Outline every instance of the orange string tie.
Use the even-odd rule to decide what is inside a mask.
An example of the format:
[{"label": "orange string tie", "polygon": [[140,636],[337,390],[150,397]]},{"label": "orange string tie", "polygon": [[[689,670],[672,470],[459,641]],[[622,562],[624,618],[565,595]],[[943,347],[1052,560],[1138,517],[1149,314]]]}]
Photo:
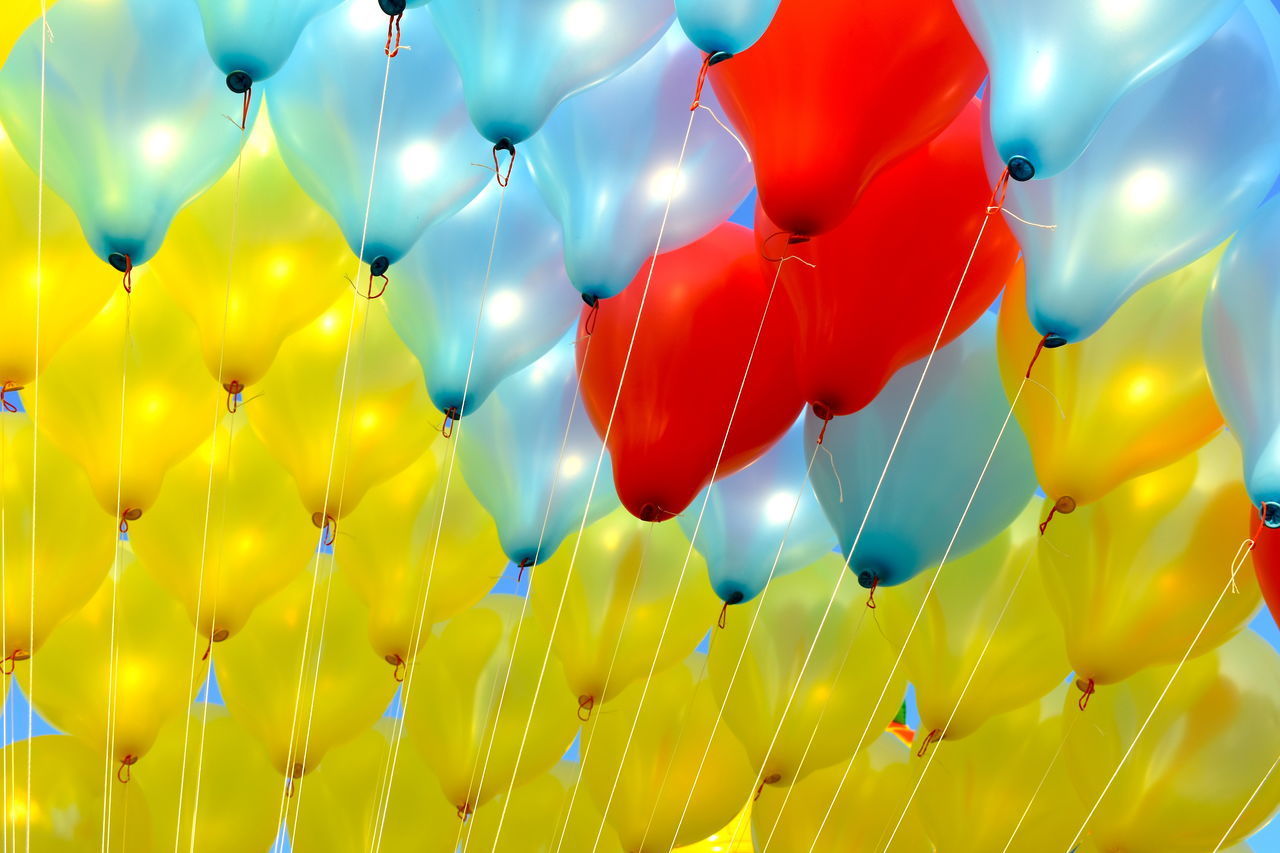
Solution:
[{"label": "orange string tie", "polygon": [[1007,166],[1002,172],[994,188],[987,207],[987,214],[990,215],[1001,211],[1005,202],[1008,190],[1010,179],[1010,171]]},{"label": "orange string tie", "polygon": [[16,663],[20,661],[28,659],[30,655],[22,649],[14,649],[11,653],[0,661],[0,673],[6,676],[12,675],[16,668]]},{"label": "orange string tie", "polygon": [[942,731],[935,728],[930,731],[923,740],[919,749],[916,754],[919,757],[923,758],[932,744],[936,742],[940,742],[942,738]]},{"label": "orange string tie", "polygon": [[131,779],[131,767],[137,762],[138,757],[129,753],[123,757],[116,774],[118,781],[125,784],[129,783]]},{"label": "orange string tie", "polygon": [[211,654],[213,642],[213,638],[210,638],[207,644],[206,648],[201,657],[201,661],[207,661]]},{"label": "orange string tie", "polygon": [[[492,148],[495,177],[499,186],[503,188],[508,187],[516,156],[516,148],[510,139],[503,137]],[[505,175],[500,170],[498,151],[506,151],[510,154]]]},{"label": "orange string tie", "polygon": [[594,697],[589,695],[580,695],[578,698],[578,706],[577,715],[579,720],[584,723],[590,720],[592,710],[594,706]]},{"label": "orange string tie", "polygon": [[1085,711],[1089,703],[1090,698],[1095,692],[1095,683],[1093,678],[1086,679],[1078,679],[1075,684],[1082,694],[1078,701],[1078,706],[1080,711]]},{"label": "orange string tie", "polygon": [[873,576],[871,585],[868,592],[868,599],[865,605],[870,609],[876,609],[877,606],[874,599],[874,595],[880,581],[879,576]]},{"label": "orange string tie", "polygon": [[12,413],[16,413],[19,409],[16,405],[6,398],[6,394],[23,390],[24,386],[9,381],[5,381],[0,387],[0,403],[5,411]]},{"label": "orange string tie", "polygon": [[[380,298],[385,292],[389,283],[389,278],[385,274],[379,275],[371,273],[369,280],[367,291],[365,297],[370,300]],[[374,278],[382,278],[382,284],[379,290],[375,293],[373,292],[374,284]]]},{"label": "orange string tie", "polygon": [[332,546],[336,538],[337,519],[332,516],[322,512],[315,512],[312,516],[312,524],[323,531],[322,542],[322,546]]},{"label": "orange string tie", "polygon": [[247,126],[247,118],[250,110],[252,91],[252,86],[245,89],[243,99],[242,119],[240,125],[242,132],[246,130]]},{"label": "orange string tie", "polygon": [[727,622],[727,613],[729,605],[728,602],[724,602],[717,621],[718,628],[725,629]]},{"label": "orange string tie", "polygon": [[125,292],[131,294],[132,292],[132,279],[133,263],[130,255],[117,252],[109,254],[107,261],[114,268],[122,273],[122,282]]},{"label": "orange string tie", "polygon": [[394,667],[393,672],[393,678],[398,683],[403,683],[404,679],[406,664],[405,659],[397,653],[386,654],[384,659]]},{"label": "orange string tie", "polygon": [[1076,503],[1074,499],[1068,496],[1058,498],[1043,522],[1038,525],[1039,529],[1040,535],[1045,535],[1048,526],[1053,517],[1057,514],[1071,514],[1076,508]]},{"label": "orange string tie", "polygon": [[697,75],[694,96],[690,108],[691,113],[701,106],[702,93],[708,76],[710,67],[732,57],[732,54],[722,51],[717,52],[706,55]]},{"label": "orange string tie", "polygon": [[235,380],[223,384],[223,388],[227,392],[226,405],[227,411],[232,414],[236,414],[241,403],[237,398],[243,392],[244,388],[243,384]]},{"label": "orange string tie", "polygon": [[592,295],[582,294],[583,302],[590,308],[583,322],[584,334],[589,337],[594,333],[599,314],[600,298]]},{"label": "orange string tie", "polygon": [[759,784],[754,793],[752,800],[752,802],[758,801],[762,793],[766,783],[762,780]]},{"label": "orange string tie", "polygon": [[516,580],[518,584],[522,581],[523,574],[525,570],[533,565],[533,559],[527,557],[517,563],[518,572]]},{"label": "orange string tie", "polygon": [[129,529],[129,522],[138,520],[142,514],[142,510],[137,508],[125,508],[121,514],[118,529],[119,533],[123,534],[127,534]]},{"label": "orange string tie", "polygon": [[457,807],[457,815],[458,819],[465,822],[474,811],[474,807],[469,803],[463,803]]},{"label": "orange string tie", "polygon": [[403,16],[403,12],[390,16],[389,17],[387,40],[384,50],[385,55],[389,58],[393,58],[397,56],[400,50],[401,36],[401,20]]},{"label": "orange string tie", "polygon": [[1266,519],[1267,509],[1265,505],[1259,509],[1262,515],[1254,531],[1250,541],[1249,552],[1254,550],[1261,535],[1266,527]]},{"label": "orange string tie", "polygon": [[460,417],[460,413],[457,407],[450,407],[444,412],[445,418],[440,431],[442,436],[446,439],[451,438],[455,424]]}]

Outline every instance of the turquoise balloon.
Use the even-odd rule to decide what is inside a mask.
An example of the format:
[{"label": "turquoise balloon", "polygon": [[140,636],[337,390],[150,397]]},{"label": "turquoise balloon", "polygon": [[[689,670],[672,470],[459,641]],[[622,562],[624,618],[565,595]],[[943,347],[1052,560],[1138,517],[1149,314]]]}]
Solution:
[{"label": "turquoise balloon", "polygon": [[735,54],[750,47],[764,34],[779,6],[779,0],[675,0],[676,13],[681,27],[691,42],[709,56],[718,53]]},{"label": "turquoise balloon", "polygon": [[197,0],[203,23],[206,44],[210,55],[219,68],[228,76],[238,71],[246,75],[254,83],[264,81],[279,71],[291,54],[304,28],[313,18],[337,5],[342,0]]},{"label": "turquoise balloon", "polygon": [[[923,369],[923,359],[900,369],[871,404],[858,412],[829,421],[823,442],[832,457],[817,460],[810,476],[818,498],[847,555],[858,540],[849,565],[863,587],[900,584],[941,560],[958,526],[958,535],[947,559],[953,560],[984,544],[1011,523],[1035,492],[1036,482],[1029,448],[1015,418],[1010,418],[966,516],[965,508],[1009,411],[996,360],[996,318],[988,312],[957,340],[937,351],[860,537],[858,531]],[[806,423],[806,437],[811,443],[817,440],[823,422],[810,413]]]},{"label": "turquoise balloon", "polygon": [[[405,15],[404,27],[409,47],[389,62],[384,52],[388,17],[373,0],[349,0],[340,7],[319,17],[303,34],[289,62],[271,83],[267,97],[279,148],[287,165],[304,190],[334,217],[352,250],[370,265],[381,258],[391,265],[405,256],[427,227],[463,208],[493,176],[492,171],[476,167],[490,159],[488,148],[468,123],[459,75],[425,11]],[[387,85],[385,110],[379,111],[384,79]]]},{"label": "turquoise balloon", "polygon": [[[579,530],[602,446],[577,393],[574,334],[572,329],[540,359],[500,383],[488,403],[467,420],[465,439],[457,446],[462,473],[470,489],[494,519],[504,551],[513,564],[531,566],[549,559],[568,535]],[[618,505],[613,484],[609,456],[605,452],[586,524],[611,513]]]},{"label": "turquoise balloon", "polygon": [[428,5],[440,32],[458,64],[465,87],[467,106],[476,129],[494,144],[504,140],[517,145],[537,132],[557,105],[569,95],[601,82],[632,63],[659,39],[673,19],[672,0],[434,0]]},{"label": "turquoise balloon", "polygon": [[[623,291],[653,252],[670,197],[671,207],[662,239],[662,249],[672,251],[705,235],[731,215],[754,184],[752,166],[740,144],[704,111],[696,113],[680,174],[675,173],[689,120],[692,88],[704,58],[674,25],[648,53],[614,78],[563,103],[525,147],[539,189],[564,228],[566,268],[575,287],[590,299],[611,297]],[[703,89],[702,101],[719,113],[720,108],[709,86]]]},{"label": "turquoise balloon", "polygon": [[[706,561],[710,583],[717,595],[728,604],[745,603],[758,595],[770,579],[804,568],[836,548],[836,537],[814,493],[807,476],[808,460],[815,447],[804,437],[804,420],[802,416],[772,448],[744,469],[716,482],[685,511],[678,517],[679,523]],[[708,501],[700,525],[697,518],[704,501]]]},{"label": "turquoise balloon", "polygon": [[[476,412],[501,380],[543,355],[575,320],[583,304],[569,286],[564,269],[559,229],[524,168],[516,169],[506,190],[494,182],[464,209],[427,230],[414,249],[397,268],[397,277],[385,294],[393,326],[421,363],[430,397],[439,410],[455,418]],[[491,246],[494,250],[486,294],[484,284]]]},{"label": "turquoise balloon", "polygon": [[1179,61],[1211,36],[1240,4],[1241,0],[1118,0],[1114,2],[999,0],[956,0],[955,4],[990,69],[991,130],[1002,163],[1021,158],[1012,171],[1020,180],[1029,168],[1037,179],[1054,176],[1079,158],[1111,108],[1124,93]]},{"label": "turquoise balloon", "polygon": [[[211,64],[198,60],[205,54],[200,18],[194,3],[145,0],[64,0],[48,9],[47,22],[54,35],[47,52],[44,139],[44,171],[47,184],[74,209],[90,248],[119,269],[147,262],[159,249],[173,216],[189,201],[213,184],[233,164],[248,134],[226,117],[228,95],[223,76]],[[35,170],[40,159],[41,25],[38,20],[21,36],[0,73],[0,120],[23,159]],[[254,104],[248,120],[257,116]]]},{"label": "turquoise balloon", "polygon": [[[1072,343],[1090,336],[1139,288],[1194,261],[1227,238],[1258,207],[1280,170],[1280,14],[1268,0],[1246,0],[1228,22],[1185,60],[1127,93],[1113,108],[1083,155],[1054,178],[1010,184],[1004,214],[1023,250],[1026,264],[1028,312],[1036,330]],[[993,180],[1004,165],[987,140],[984,154]],[[1055,228],[1049,229],[1026,224],[1012,215]]]}]

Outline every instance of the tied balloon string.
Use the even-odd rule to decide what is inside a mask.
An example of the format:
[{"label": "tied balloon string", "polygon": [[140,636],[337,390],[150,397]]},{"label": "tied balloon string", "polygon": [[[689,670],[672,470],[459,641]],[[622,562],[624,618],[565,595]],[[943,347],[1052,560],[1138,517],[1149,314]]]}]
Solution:
[{"label": "tied balloon string", "polygon": [[584,296],[583,298],[589,307],[589,310],[584,319],[583,325],[584,335],[590,337],[594,333],[599,315],[600,305],[600,298],[596,296]]},{"label": "tied balloon string", "polygon": [[403,16],[403,12],[395,15],[389,16],[387,40],[384,50],[385,55],[389,58],[393,58],[397,56],[401,48],[401,20]]},{"label": "tied balloon string", "polygon": [[1044,536],[1048,526],[1053,517],[1057,514],[1071,514],[1076,508],[1076,502],[1071,496],[1063,496],[1058,498],[1043,522],[1038,525],[1040,535]]},{"label": "tied balloon string", "polygon": [[1002,172],[993,190],[992,195],[987,207],[987,212],[988,216],[1003,210],[1007,195],[1011,176],[1008,166]]},{"label": "tied balloon string", "polygon": [[17,663],[30,658],[30,654],[22,649],[14,649],[12,652],[0,661],[0,673],[6,676],[12,675],[15,670]]},{"label": "tied balloon string", "polygon": [[227,393],[226,404],[227,411],[231,414],[236,414],[241,403],[239,398],[244,389],[243,384],[236,380],[232,380],[223,386]]},{"label": "tied balloon string", "polygon": [[[1255,548],[1257,543],[1265,528],[1265,519],[1260,519],[1251,537],[1241,544],[1232,563],[1233,566],[1240,566],[1243,562],[1244,556],[1252,552]],[[1238,594],[1239,590],[1235,578],[1236,571],[1232,571],[1230,578],[1230,589],[1233,594]],[[1265,508],[1262,511],[1265,516]]]},{"label": "tied balloon string", "polygon": [[243,96],[242,118],[239,124],[239,128],[243,133],[247,127],[247,119],[250,111],[252,92],[252,87],[251,85],[245,89]]},{"label": "tied balloon string", "polygon": [[727,624],[727,613],[729,606],[728,602],[724,602],[717,621],[718,628],[725,629]]},{"label": "tied balloon string", "polygon": [[19,410],[16,405],[6,398],[6,395],[11,392],[17,392],[23,390],[24,386],[9,381],[5,381],[0,387],[0,403],[3,407],[3,410],[11,413],[15,413]]},{"label": "tied balloon string", "polygon": [[393,665],[393,679],[398,683],[403,683],[406,670],[406,661],[402,656],[397,653],[386,656],[386,660]]},{"label": "tied balloon string", "polygon": [[916,753],[917,757],[924,758],[930,747],[933,743],[942,741],[942,731],[935,728],[930,731],[922,741],[920,747]]},{"label": "tied balloon string", "polygon": [[[371,300],[380,298],[385,292],[389,284],[389,277],[385,274],[376,274],[371,271],[366,293],[362,295],[367,299]],[[379,290],[375,294],[373,291],[375,278],[382,278],[382,284]]]},{"label": "tied balloon string", "polygon": [[874,599],[875,592],[880,582],[879,576],[873,576],[871,585],[868,591],[868,598],[865,606],[873,611],[877,606]]},{"label": "tied balloon string", "polygon": [[133,264],[130,254],[123,255],[122,282],[123,287],[127,294],[132,294],[132,280]]},{"label": "tied balloon string", "polygon": [[1087,679],[1077,679],[1076,684],[1077,688],[1081,691],[1081,695],[1078,701],[1078,707],[1081,712],[1085,711],[1092,696],[1096,691],[1095,680],[1091,677]]},{"label": "tied balloon string", "polygon": [[312,514],[312,521],[313,525],[322,530],[323,534],[321,542],[323,546],[332,546],[336,540],[337,523],[337,519],[330,515],[319,511]]},{"label": "tied balloon string", "polygon": [[116,776],[119,782],[126,784],[131,781],[131,767],[137,762],[138,757],[129,753],[123,757],[117,770]]},{"label": "tied balloon string", "polygon": [[711,66],[730,58],[733,55],[723,51],[718,51],[706,55],[700,68],[696,79],[694,95],[690,108],[690,112],[696,111],[701,105],[701,100],[704,87]]},{"label": "tied balloon string", "polygon": [[123,534],[127,534],[129,529],[129,522],[138,520],[142,514],[142,510],[138,508],[126,508],[121,513],[118,529],[119,533]]},{"label": "tied balloon string", "polygon": [[444,414],[444,420],[440,430],[442,437],[446,439],[450,439],[453,433],[454,428],[460,416],[459,408],[455,407],[449,407]]},{"label": "tied balloon string", "polygon": [[781,780],[781,774],[774,773],[767,777],[762,778],[753,795],[752,800],[753,803],[757,801],[760,797],[766,784],[774,784]]},{"label": "tied balloon string", "polygon": [[457,807],[457,816],[459,820],[466,822],[469,816],[472,815],[474,811],[474,807],[469,803],[465,802]]},{"label": "tied balloon string", "polygon": [[518,572],[516,580],[519,584],[522,580],[524,571],[532,566],[533,562],[532,558],[525,557],[517,565]]},{"label": "tied balloon string", "polygon": [[[506,188],[509,184],[516,156],[516,147],[508,138],[503,138],[494,145],[492,150],[493,158],[493,169],[497,183],[502,188]],[[509,155],[505,176],[501,170],[499,160],[499,151],[506,151]]]},{"label": "tied balloon string", "polygon": [[584,723],[588,722],[590,719],[595,700],[593,696],[587,695],[582,695],[578,697],[578,705],[577,716],[580,721]]},{"label": "tied balloon string", "polygon": [[1039,341],[1031,358],[1025,373],[1025,378],[1030,381],[1032,370],[1051,336],[1045,335]]},{"label": "tied balloon string", "polygon": [[761,255],[767,261],[773,263],[781,263],[787,260],[796,260],[811,268],[817,267],[814,263],[795,255],[784,255],[776,257],[771,256],[768,251],[769,243],[779,236],[787,236],[786,245],[797,245],[809,242],[809,237],[784,231],[779,231],[773,233],[761,243]]}]

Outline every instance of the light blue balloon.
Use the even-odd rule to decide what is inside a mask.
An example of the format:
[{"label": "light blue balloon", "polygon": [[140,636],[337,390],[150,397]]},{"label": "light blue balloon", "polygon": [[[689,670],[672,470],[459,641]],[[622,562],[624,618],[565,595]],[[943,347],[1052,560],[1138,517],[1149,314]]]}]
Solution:
[{"label": "light blue balloon", "polygon": [[[1247,0],[1218,32],[1180,63],[1129,92],[1115,106],[1082,156],[1055,178],[1010,184],[1005,215],[1025,254],[1029,316],[1038,331],[1072,343],[1090,336],[1139,288],[1194,261],[1227,238],[1262,201],[1280,169],[1280,14],[1268,0]],[[986,140],[987,165],[993,179],[1004,166]],[[1034,227],[1010,215],[1055,228]]]},{"label": "light blue balloon", "polygon": [[601,82],[634,62],[665,32],[673,17],[672,0],[435,0],[428,6],[460,69],[465,88],[467,106],[476,128],[495,145],[504,139],[517,145],[538,131],[557,104],[570,95]]},{"label": "light blue balloon", "polygon": [[[228,171],[249,135],[225,116],[228,95],[223,77],[213,65],[194,59],[205,55],[200,19],[193,2],[157,3],[152,0],[65,0],[48,9],[48,26],[57,37],[48,46],[45,94],[44,167],[46,183],[74,209],[91,250],[120,269],[147,262],[159,248],[174,214]],[[40,157],[42,22],[36,21],[19,39],[0,73],[0,120],[23,159],[35,169]],[[256,104],[251,107],[250,122],[256,117]]]},{"label": "light blue balloon", "polygon": [[[462,98],[461,80],[426,11],[406,15],[406,49],[389,62],[384,52],[388,19],[375,2],[350,1],[317,19],[303,34],[291,60],[272,82],[268,94],[272,123],[284,161],[307,193],[335,218],[352,250],[369,264],[381,258],[391,265],[404,257],[428,226],[453,214],[470,202],[494,173],[473,164],[490,161],[488,147],[469,124]],[[379,112],[383,82],[387,85],[385,110]]]},{"label": "light blue balloon", "polygon": [[[936,354],[859,539],[858,531],[923,369],[923,359],[900,369],[870,405],[853,414],[830,421],[823,442],[832,457],[816,460],[810,476],[818,498],[848,555],[857,537],[857,547],[849,564],[862,586],[900,584],[941,560],[963,516],[964,522],[947,559],[955,559],[982,545],[1009,525],[1027,503],[1037,487],[1029,448],[1015,418],[1010,418],[967,515],[965,509],[1009,410],[996,359],[996,317],[985,313],[970,329]],[[805,438],[815,442],[823,422],[809,413]]]},{"label": "light blue balloon", "polygon": [[[675,170],[690,118],[689,102],[702,57],[675,25],[644,57],[614,78],[563,103],[525,148],[537,185],[564,229],[566,268],[575,287],[590,299],[611,297],[622,291],[652,254],[673,187],[675,191],[662,242],[663,250],[672,250],[697,240],[729,218],[754,183],[751,163],[737,141],[702,110],[696,116],[679,176]],[[704,90],[702,101],[719,112],[719,105],[709,87]]]},{"label": "light blue balloon", "polygon": [[[579,530],[602,446],[577,392],[574,338],[572,330],[536,362],[502,381],[487,404],[465,421],[466,438],[457,445],[462,474],[473,493],[494,519],[505,554],[516,565],[533,565],[549,559],[568,535]],[[618,505],[613,484],[609,456],[605,453],[587,517],[588,524],[612,512]]]},{"label": "light blue balloon", "polygon": [[1122,0],[1113,2],[1000,0],[956,0],[955,4],[990,69],[991,128],[1003,164],[1020,157],[1014,169],[1031,167],[1037,179],[1055,176],[1079,157],[1111,108],[1124,93],[1182,59],[1214,33],[1240,4],[1241,0]]},{"label": "light blue balloon", "polygon": [[[708,495],[707,490],[677,519],[706,561],[711,587],[724,602],[735,605],[755,598],[771,579],[806,567],[836,548],[836,537],[814,493],[806,474],[812,443],[805,440],[803,415],[771,449],[744,469],[716,482]],[[697,522],[704,501],[708,501],[699,526]]]},{"label": "light blue balloon", "polygon": [[196,0],[202,17],[206,44],[211,58],[227,76],[239,71],[247,75],[255,84],[268,79],[281,69],[292,52],[303,30],[313,18],[337,5],[342,0]]},{"label": "light blue balloon", "polygon": [[736,54],[750,47],[764,34],[779,7],[779,0],[675,0],[676,13],[681,27],[691,42],[708,55],[719,53]]},{"label": "light blue balloon", "polygon": [[[455,418],[475,412],[501,380],[542,356],[575,320],[582,306],[569,286],[564,269],[559,229],[524,168],[517,168],[505,190],[493,182],[463,210],[428,229],[413,250],[397,268],[397,276],[385,294],[393,326],[421,363],[430,397],[439,410]],[[484,281],[491,245],[494,254],[477,335]],[[494,229],[501,205],[501,218],[495,244]]]}]

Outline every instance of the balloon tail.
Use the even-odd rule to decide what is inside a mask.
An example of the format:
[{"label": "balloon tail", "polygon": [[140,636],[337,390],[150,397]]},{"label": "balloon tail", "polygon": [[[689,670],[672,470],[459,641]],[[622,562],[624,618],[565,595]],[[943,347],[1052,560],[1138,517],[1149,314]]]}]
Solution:
[{"label": "balloon tail", "polygon": [[942,741],[942,731],[935,728],[930,731],[922,741],[916,755],[922,758],[926,755],[930,746],[934,743]]},{"label": "balloon tail", "polygon": [[247,119],[250,109],[252,93],[252,85],[244,90],[243,99],[242,116],[238,127],[243,133],[247,127]]},{"label": "balloon tail", "polygon": [[395,15],[389,16],[388,28],[386,45],[384,49],[385,55],[389,58],[393,58],[397,56],[401,47],[401,20],[403,16],[403,12]]},{"label": "balloon tail", "polygon": [[[514,144],[508,139],[504,137],[493,146],[493,167],[498,185],[503,188],[509,185],[510,179],[516,156],[516,149]],[[509,155],[505,176],[501,170],[498,155],[499,151],[506,151]]]},{"label": "balloon tail", "polygon": [[315,512],[312,516],[312,523],[323,531],[322,542],[322,546],[332,546],[336,540],[337,519],[330,515],[320,512]]},{"label": "balloon tail", "polygon": [[522,580],[524,571],[532,566],[533,562],[531,558],[524,558],[517,564],[518,572],[516,580],[519,584]]},{"label": "balloon tail", "polygon": [[718,628],[725,629],[727,622],[727,613],[729,605],[728,602],[724,602],[717,621]]},{"label": "balloon tail", "polygon": [[815,414],[822,418],[823,424],[817,437],[816,444],[821,447],[824,443],[826,430],[832,419],[832,415],[825,405],[821,404],[814,404],[813,408]]},{"label": "balloon tail", "polygon": [[754,793],[752,798],[752,802],[758,801],[763,791],[765,784],[766,783],[762,780],[757,787]]},{"label": "balloon tail", "polygon": [[752,801],[753,802],[757,801],[761,795],[766,784],[775,784],[781,780],[781,774],[775,773],[762,779],[753,796]]},{"label": "balloon tail", "polygon": [[1043,522],[1039,524],[1040,535],[1044,536],[1049,523],[1056,514],[1071,514],[1076,508],[1076,503],[1074,499],[1069,496],[1063,496],[1058,498]]},{"label": "balloon tail", "polygon": [[0,403],[3,407],[3,410],[12,413],[17,413],[18,407],[5,397],[7,393],[20,391],[25,387],[12,382],[6,381],[0,387]]},{"label": "balloon tail", "polygon": [[133,263],[130,255],[125,254],[121,256],[123,259],[123,265],[117,268],[122,272],[122,285],[126,293],[132,294],[132,281]]},{"label": "balloon tail", "polygon": [[122,758],[116,775],[119,782],[126,784],[131,781],[131,767],[137,762],[138,757],[129,753]]},{"label": "balloon tail", "polygon": [[578,706],[577,715],[579,720],[584,723],[589,721],[590,719],[595,700],[593,696],[587,695],[580,695],[578,698]]},{"label": "balloon tail", "polygon": [[119,533],[123,534],[127,534],[129,529],[129,522],[138,520],[142,515],[142,510],[137,508],[126,508],[121,512],[118,528]]},{"label": "balloon tail", "polygon": [[1090,699],[1095,692],[1095,683],[1093,678],[1086,679],[1077,679],[1076,684],[1077,688],[1082,692],[1078,702],[1079,711],[1086,711]]},{"label": "balloon tail", "polygon": [[208,661],[211,654],[213,642],[211,637],[201,657],[201,661]]},{"label": "balloon tail", "polygon": [[293,798],[294,793],[293,778],[286,778],[285,787],[285,797],[291,799]]},{"label": "balloon tail", "polygon": [[223,388],[227,392],[226,405],[227,411],[231,414],[236,414],[241,403],[239,398],[244,389],[244,385],[235,379],[227,383],[224,383]]}]

